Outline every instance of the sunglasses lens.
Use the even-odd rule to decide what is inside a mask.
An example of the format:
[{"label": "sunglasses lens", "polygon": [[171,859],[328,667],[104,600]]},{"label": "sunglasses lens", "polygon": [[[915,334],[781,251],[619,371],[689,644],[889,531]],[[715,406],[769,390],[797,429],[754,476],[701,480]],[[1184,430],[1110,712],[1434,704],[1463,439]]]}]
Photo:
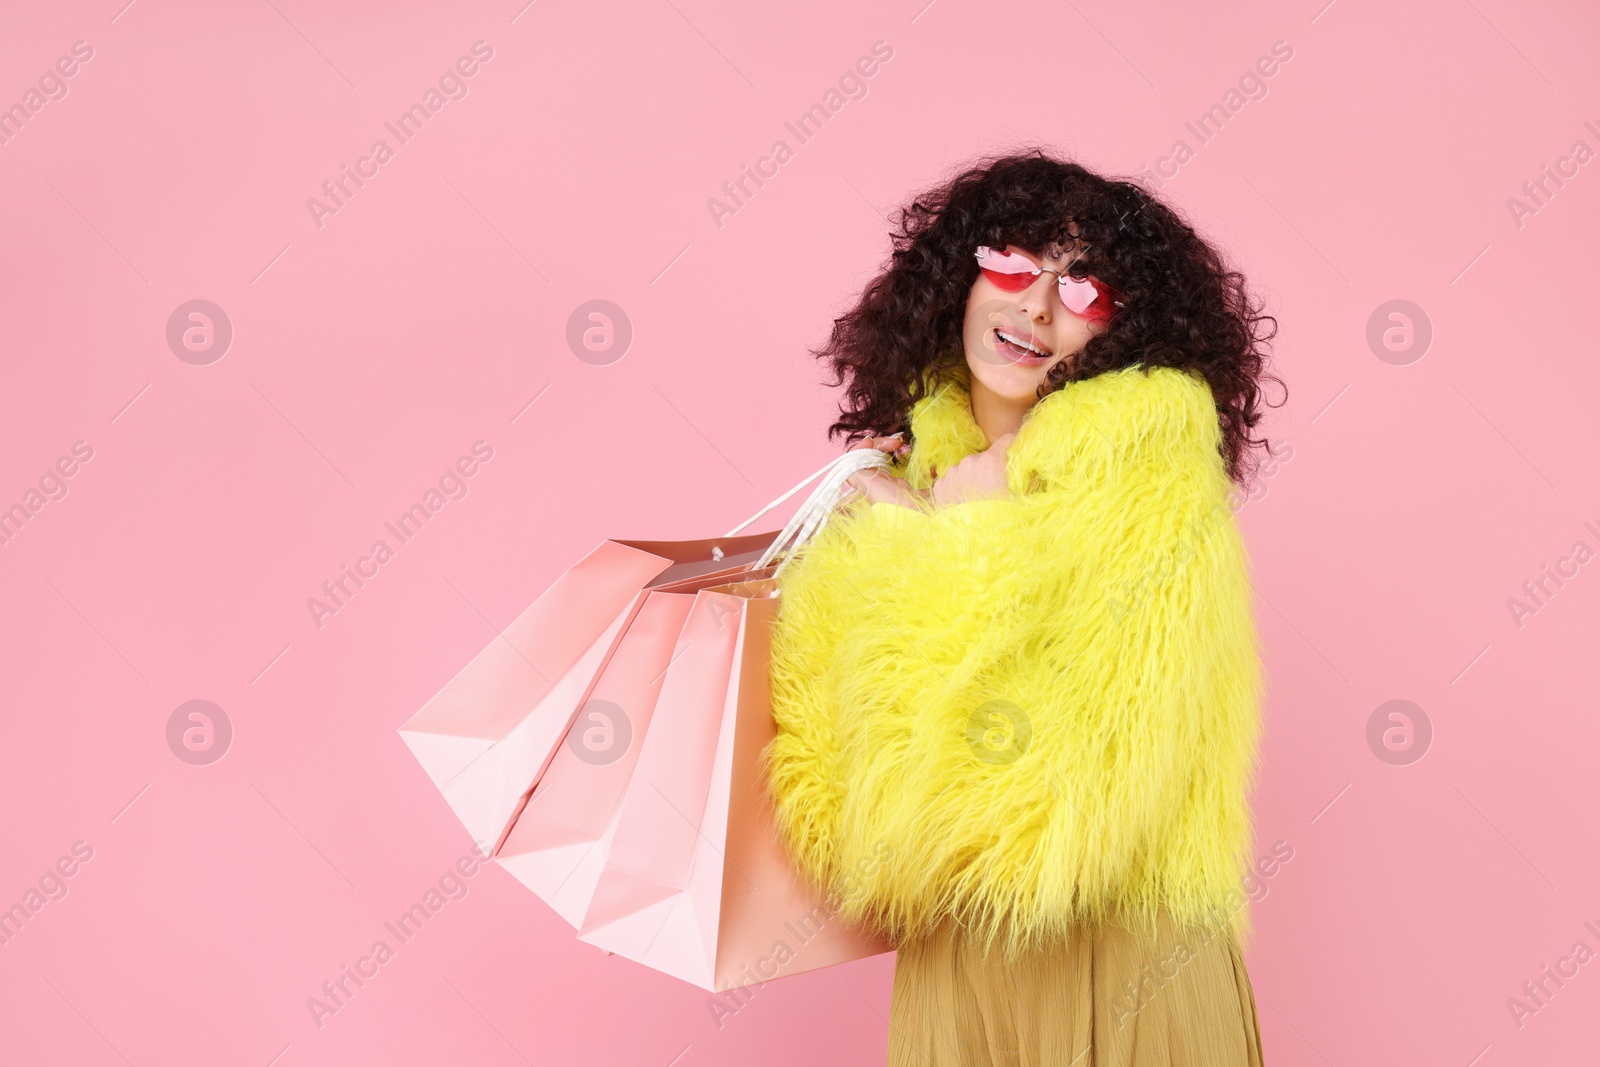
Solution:
[{"label": "sunglasses lens", "polygon": [[1038,272],[1038,267],[1025,257],[979,245],[976,255],[983,274],[992,283],[1002,290],[1012,292],[1022,291],[1032,284]]},{"label": "sunglasses lens", "polygon": [[1100,291],[1091,279],[1077,279],[1065,276],[1060,278],[1058,288],[1063,305],[1075,314],[1086,317],[1093,317],[1089,314],[1101,297]]},{"label": "sunglasses lens", "polygon": [[1122,293],[1093,279],[1088,279],[1093,285],[1096,291],[1095,298],[1084,311],[1078,313],[1090,321],[1101,322],[1109,322],[1116,312],[1117,304],[1122,298]]}]

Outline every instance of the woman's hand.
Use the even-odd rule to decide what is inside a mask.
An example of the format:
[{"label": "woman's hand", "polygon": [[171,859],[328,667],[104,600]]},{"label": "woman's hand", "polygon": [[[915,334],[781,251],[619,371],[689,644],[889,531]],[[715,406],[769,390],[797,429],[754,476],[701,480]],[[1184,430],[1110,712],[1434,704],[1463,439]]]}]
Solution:
[{"label": "woman's hand", "polygon": [[931,491],[934,506],[941,507],[970,500],[1009,496],[1006,467],[1009,448],[1016,433],[1008,433],[998,437],[987,450],[967,456],[937,478]]},{"label": "woman's hand", "polygon": [[[887,502],[914,509],[927,500],[927,494],[912,489],[902,480],[879,470],[865,470],[854,473],[847,478],[847,483],[871,503]],[[903,455],[910,447],[904,443],[903,434],[898,434],[880,438],[870,437],[852,446],[852,450],[859,448],[876,448],[892,455]]]}]

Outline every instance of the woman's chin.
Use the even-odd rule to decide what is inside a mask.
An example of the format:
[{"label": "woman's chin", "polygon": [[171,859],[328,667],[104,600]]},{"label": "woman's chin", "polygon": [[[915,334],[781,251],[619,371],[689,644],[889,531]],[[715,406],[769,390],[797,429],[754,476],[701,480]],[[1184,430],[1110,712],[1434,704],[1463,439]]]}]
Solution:
[{"label": "woman's chin", "polygon": [[1037,391],[1046,379],[1051,363],[1026,364],[1006,362],[1000,363],[985,361],[973,369],[974,376],[993,394],[1018,403],[1032,403],[1037,397]]}]

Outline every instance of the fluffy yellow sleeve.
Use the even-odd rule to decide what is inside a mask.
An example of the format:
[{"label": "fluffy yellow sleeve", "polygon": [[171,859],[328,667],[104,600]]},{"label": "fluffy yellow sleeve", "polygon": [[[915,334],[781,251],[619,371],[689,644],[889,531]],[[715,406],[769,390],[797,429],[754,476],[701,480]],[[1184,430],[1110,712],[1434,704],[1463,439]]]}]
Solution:
[{"label": "fluffy yellow sleeve", "polygon": [[1014,495],[926,511],[858,501],[847,504],[785,572],[771,658],[772,704],[779,732],[765,753],[778,825],[799,868],[840,900],[846,914],[898,938],[921,934],[951,916],[1013,952],[1084,921],[1152,922],[1158,909],[1194,923],[1248,929],[1238,885],[1251,840],[1247,797],[1255,766],[1260,682],[1245,557],[1228,503],[1210,398],[1164,378],[1144,389],[1166,390],[1178,416],[1152,419],[1127,397],[1079,391],[1073,420],[1019,434],[1009,468]]}]

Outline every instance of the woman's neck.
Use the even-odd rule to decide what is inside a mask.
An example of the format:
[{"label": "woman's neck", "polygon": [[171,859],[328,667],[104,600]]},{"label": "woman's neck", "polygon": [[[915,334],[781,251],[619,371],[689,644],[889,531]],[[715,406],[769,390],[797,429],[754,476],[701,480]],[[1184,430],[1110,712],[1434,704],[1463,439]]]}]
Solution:
[{"label": "woman's neck", "polygon": [[970,393],[973,419],[991,445],[1001,436],[1018,431],[1026,414],[1036,402],[1037,397],[1030,397],[1023,401],[1003,396],[990,389],[974,377],[971,382]]}]

